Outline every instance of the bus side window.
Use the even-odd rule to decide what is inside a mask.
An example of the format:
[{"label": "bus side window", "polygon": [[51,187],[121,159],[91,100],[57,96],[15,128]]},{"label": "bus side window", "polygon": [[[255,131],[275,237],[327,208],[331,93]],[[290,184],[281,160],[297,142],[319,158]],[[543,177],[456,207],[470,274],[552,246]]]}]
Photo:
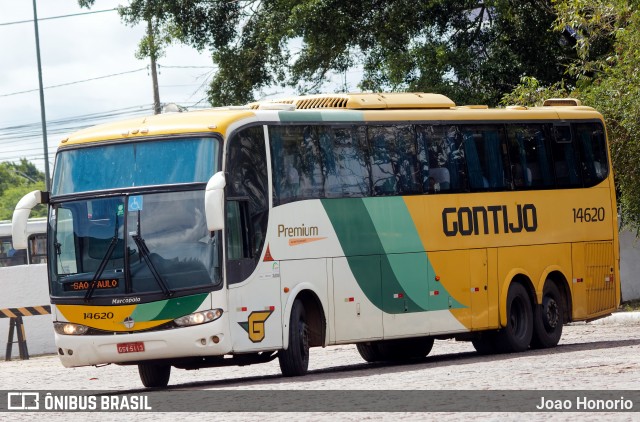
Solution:
[{"label": "bus side window", "polygon": [[362,147],[360,138],[355,127],[351,126],[346,127],[334,126],[330,127],[320,126],[319,131],[320,151],[322,159],[322,167],[325,173],[325,194],[326,198],[341,197],[369,197],[369,173],[367,165],[366,149]]},{"label": "bus side window", "polygon": [[393,164],[394,154],[393,148],[394,138],[394,128],[386,126],[375,126],[368,129],[368,138],[371,149],[371,173],[373,188],[373,194],[376,196],[385,196],[398,194],[398,186]]},{"label": "bus side window", "polygon": [[508,135],[508,149],[509,159],[511,166],[511,176],[514,189],[524,189],[540,187],[549,187],[554,184],[552,168],[553,170],[552,162],[549,155],[548,136],[550,129],[549,125],[532,124],[524,125],[511,125],[507,127]]},{"label": "bus side window", "polygon": [[608,174],[608,164],[606,150],[606,144],[604,135],[604,131],[601,125],[593,123],[577,124],[573,125],[573,129],[576,135],[576,141],[580,147],[581,155],[581,167],[583,179],[586,187],[593,186],[605,179]]},{"label": "bus side window", "polygon": [[458,131],[456,126],[428,125],[417,125],[416,130],[417,134],[418,154],[422,175],[422,188],[425,193],[454,192],[463,190],[466,185],[464,147],[463,149],[461,135]]},{"label": "bus side window", "polygon": [[28,258],[29,264],[47,263],[46,254],[46,234],[42,233],[30,235],[28,241],[29,248],[28,249]]},{"label": "bus side window", "polygon": [[578,167],[579,161],[578,152],[576,146],[576,142],[572,136],[571,126],[567,125],[554,125],[554,142],[552,142],[552,153],[557,186],[562,187],[581,186],[582,182],[581,178],[581,174]]},{"label": "bus side window", "polygon": [[323,178],[316,128],[315,126],[273,126],[269,128],[271,143],[271,153],[273,173],[274,206],[304,199],[314,199],[324,197],[322,178]]},{"label": "bus side window", "polygon": [[12,266],[11,259],[16,251],[12,249],[11,237],[2,237],[0,240],[0,267]]}]

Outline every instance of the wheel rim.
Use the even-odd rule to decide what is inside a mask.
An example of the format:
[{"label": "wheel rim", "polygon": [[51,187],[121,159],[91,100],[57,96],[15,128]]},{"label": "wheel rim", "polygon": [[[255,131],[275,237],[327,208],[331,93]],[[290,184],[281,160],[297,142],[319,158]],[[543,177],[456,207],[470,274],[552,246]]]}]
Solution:
[{"label": "wheel rim", "polygon": [[558,304],[555,299],[550,297],[546,297],[543,303],[545,319],[544,320],[545,327],[548,329],[555,329],[559,322],[560,317],[559,312],[559,308]]}]

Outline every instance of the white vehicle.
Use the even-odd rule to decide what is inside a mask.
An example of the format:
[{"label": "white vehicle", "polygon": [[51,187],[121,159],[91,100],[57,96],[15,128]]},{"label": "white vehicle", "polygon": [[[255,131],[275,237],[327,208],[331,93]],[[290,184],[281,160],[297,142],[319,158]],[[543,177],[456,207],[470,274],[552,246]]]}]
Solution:
[{"label": "white vehicle", "polygon": [[26,227],[26,231],[28,246],[26,249],[14,249],[12,241],[12,225],[10,221],[0,221],[0,267],[5,267],[19,265],[46,263],[46,244],[47,218],[37,218],[29,219]]}]

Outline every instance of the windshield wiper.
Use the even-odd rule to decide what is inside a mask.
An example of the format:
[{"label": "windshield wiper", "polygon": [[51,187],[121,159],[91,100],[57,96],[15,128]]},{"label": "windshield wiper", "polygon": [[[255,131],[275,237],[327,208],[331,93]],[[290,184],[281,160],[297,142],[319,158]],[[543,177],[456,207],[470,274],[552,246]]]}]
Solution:
[{"label": "windshield wiper", "polygon": [[90,285],[85,295],[84,300],[85,302],[89,302],[98,283],[98,280],[101,276],[118,243],[118,217],[116,212],[115,225],[115,231],[114,235],[111,239],[110,243],[104,256],[90,283]]},{"label": "windshield wiper", "polygon": [[144,260],[153,276],[156,281],[162,290],[165,296],[169,297],[173,296],[174,292],[169,289],[165,281],[161,277],[152,261],[150,256],[151,254],[144,240],[140,234],[132,234],[131,236],[138,248],[141,256]]}]

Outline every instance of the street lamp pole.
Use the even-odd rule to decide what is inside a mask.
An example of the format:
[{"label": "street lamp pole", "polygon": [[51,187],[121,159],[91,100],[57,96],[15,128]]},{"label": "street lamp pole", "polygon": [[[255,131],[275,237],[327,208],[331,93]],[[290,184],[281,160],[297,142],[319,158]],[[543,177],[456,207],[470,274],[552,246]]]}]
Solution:
[{"label": "street lamp pole", "polygon": [[45,187],[48,192],[50,189],[50,175],[49,170],[48,147],[46,122],[45,107],[41,64],[39,40],[39,35],[37,13],[36,0],[33,0],[33,10],[35,34],[36,48],[38,72],[40,101],[42,131],[43,141],[44,157]]}]

